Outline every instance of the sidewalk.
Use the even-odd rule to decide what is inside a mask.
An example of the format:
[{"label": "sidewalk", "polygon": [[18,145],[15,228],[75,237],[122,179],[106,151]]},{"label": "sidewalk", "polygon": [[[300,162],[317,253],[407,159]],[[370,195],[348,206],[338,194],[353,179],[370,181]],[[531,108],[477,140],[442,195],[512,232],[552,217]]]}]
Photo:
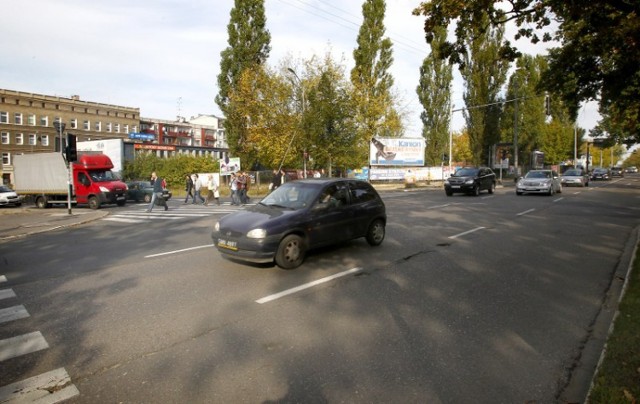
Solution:
[{"label": "sidewalk", "polygon": [[30,234],[34,234],[77,225],[89,222],[106,216],[110,213],[105,210],[93,210],[85,207],[77,208],[73,208],[70,215],[67,208],[57,207],[46,209],[39,209],[32,206],[26,206],[24,207],[4,207],[0,208],[0,242],[24,237]]}]

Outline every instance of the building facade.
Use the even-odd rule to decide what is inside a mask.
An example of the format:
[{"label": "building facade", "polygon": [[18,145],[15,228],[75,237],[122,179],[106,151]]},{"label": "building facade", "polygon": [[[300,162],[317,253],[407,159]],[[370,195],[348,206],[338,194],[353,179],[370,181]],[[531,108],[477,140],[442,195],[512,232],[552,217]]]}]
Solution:
[{"label": "building facade", "polygon": [[173,121],[140,117],[140,109],[136,108],[84,101],[77,95],[69,98],[0,89],[0,149],[2,160],[0,170],[3,184],[13,184],[13,155],[28,153],[58,152],[66,148],[66,133],[77,136],[77,142],[83,142],[120,139],[138,152],[155,153],[162,157],[168,157],[177,153],[184,153],[196,156],[210,156],[214,158],[221,159],[227,156],[228,148],[222,127],[222,120],[212,115],[200,115],[189,120],[182,118]]}]

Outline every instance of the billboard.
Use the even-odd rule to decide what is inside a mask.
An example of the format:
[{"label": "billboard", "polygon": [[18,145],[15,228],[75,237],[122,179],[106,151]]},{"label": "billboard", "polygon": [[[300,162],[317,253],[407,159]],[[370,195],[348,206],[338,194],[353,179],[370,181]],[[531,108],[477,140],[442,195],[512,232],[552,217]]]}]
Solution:
[{"label": "billboard", "polygon": [[425,139],[421,138],[374,138],[371,139],[370,148],[370,165],[375,166],[383,165],[384,166],[424,166]]},{"label": "billboard", "polygon": [[240,162],[240,158],[228,158],[228,157],[220,161],[220,175],[229,175],[241,170]]}]

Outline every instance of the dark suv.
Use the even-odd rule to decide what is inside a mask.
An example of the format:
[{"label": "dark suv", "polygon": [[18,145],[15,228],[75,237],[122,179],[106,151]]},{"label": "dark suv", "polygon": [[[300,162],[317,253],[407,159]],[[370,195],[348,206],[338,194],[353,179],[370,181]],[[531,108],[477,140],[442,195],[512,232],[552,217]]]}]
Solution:
[{"label": "dark suv", "polygon": [[450,196],[456,193],[464,193],[477,196],[483,190],[487,190],[491,195],[494,191],[496,186],[496,175],[489,167],[466,167],[457,170],[452,176],[445,180],[444,185],[446,195]]}]

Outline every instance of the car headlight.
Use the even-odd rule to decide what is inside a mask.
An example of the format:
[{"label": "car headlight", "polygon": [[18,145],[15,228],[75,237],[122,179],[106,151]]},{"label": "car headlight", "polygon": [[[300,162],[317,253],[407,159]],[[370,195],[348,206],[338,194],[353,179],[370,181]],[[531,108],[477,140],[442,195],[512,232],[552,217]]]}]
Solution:
[{"label": "car headlight", "polygon": [[266,237],[266,230],[262,229],[253,229],[247,233],[247,237],[250,238],[257,239],[261,239]]},{"label": "car headlight", "polygon": [[469,179],[465,181],[465,184],[470,185],[474,183],[474,180],[473,179]]},{"label": "car headlight", "polygon": [[215,222],[214,226],[214,230],[217,232],[221,231],[220,230],[220,226],[219,222]]},{"label": "car headlight", "polygon": [[101,192],[104,192],[107,193],[111,191],[107,188],[103,186],[100,186],[99,188]]}]

